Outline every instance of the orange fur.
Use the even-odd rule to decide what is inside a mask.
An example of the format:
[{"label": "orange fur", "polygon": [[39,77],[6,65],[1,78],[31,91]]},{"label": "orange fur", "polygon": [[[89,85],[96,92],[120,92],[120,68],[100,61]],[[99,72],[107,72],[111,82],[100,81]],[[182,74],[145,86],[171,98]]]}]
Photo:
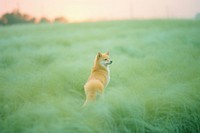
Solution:
[{"label": "orange fur", "polygon": [[86,99],[84,104],[83,105],[83,106],[87,105],[88,102],[93,101],[97,98],[96,97],[97,92],[101,93],[102,95],[104,92],[104,90],[108,83],[109,83],[110,77],[110,73],[109,66],[112,62],[109,57],[109,52],[103,54],[99,52],[96,57],[94,63],[94,65],[91,71],[91,73],[88,79],[88,80],[84,86],[85,93],[86,95]]}]

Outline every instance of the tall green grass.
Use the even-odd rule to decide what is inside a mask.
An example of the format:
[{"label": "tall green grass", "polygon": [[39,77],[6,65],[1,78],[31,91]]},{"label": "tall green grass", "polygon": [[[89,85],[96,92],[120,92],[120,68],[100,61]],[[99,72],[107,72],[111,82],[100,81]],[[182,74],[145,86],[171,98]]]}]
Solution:
[{"label": "tall green grass", "polygon": [[[3,133],[75,133],[119,133],[200,133],[200,25],[200,21],[186,20],[155,20],[141,21],[137,21],[119,21],[75,24],[50,24],[28,25],[16,25],[5,27],[0,27],[0,132]],[[114,64],[110,65],[111,73],[111,79],[110,83],[106,89],[104,98],[98,98],[96,102],[84,108],[81,107],[85,99],[83,87],[90,73],[94,58],[98,51],[104,52],[109,51]]]}]

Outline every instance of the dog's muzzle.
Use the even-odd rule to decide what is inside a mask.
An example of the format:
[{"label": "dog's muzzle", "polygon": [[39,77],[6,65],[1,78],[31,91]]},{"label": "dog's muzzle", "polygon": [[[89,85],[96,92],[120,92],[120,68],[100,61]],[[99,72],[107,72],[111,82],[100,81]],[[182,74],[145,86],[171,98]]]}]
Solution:
[{"label": "dog's muzzle", "polygon": [[110,60],[109,65],[112,64],[112,60],[111,62]]}]

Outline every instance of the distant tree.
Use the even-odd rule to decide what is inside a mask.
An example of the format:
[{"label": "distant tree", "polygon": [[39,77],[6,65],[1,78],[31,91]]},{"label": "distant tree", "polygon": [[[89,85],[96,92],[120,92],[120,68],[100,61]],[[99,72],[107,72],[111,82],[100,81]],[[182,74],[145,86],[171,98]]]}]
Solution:
[{"label": "distant tree", "polygon": [[54,19],[54,22],[63,23],[67,23],[68,22],[66,18],[62,17],[58,17]]},{"label": "distant tree", "polygon": [[1,18],[0,24],[5,25],[15,24],[22,23],[34,23],[35,19],[30,16],[26,14],[21,14],[18,10],[14,10],[12,13],[8,13],[4,14]]},{"label": "distant tree", "polygon": [[0,26],[3,25],[3,22],[0,18]]},{"label": "distant tree", "polygon": [[[42,19],[37,19],[27,14],[23,14],[18,10],[14,10],[13,12],[4,14],[0,19],[0,25],[9,25],[13,24],[26,23],[47,23],[51,22],[50,20],[45,17],[40,18]],[[66,18],[62,17],[58,17],[54,19],[53,22],[66,23],[68,22]]]},{"label": "distant tree", "polygon": [[8,20],[4,17],[3,16],[0,20],[0,25],[4,25],[8,24]]},{"label": "distant tree", "polygon": [[200,13],[197,13],[195,17],[195,19],[196,19],[200,20]]},{"label": "distant tree", "polygon": [[39,21],[39,23],[49,23],[51,21],[47,19],[48,18],[42,17]]}]

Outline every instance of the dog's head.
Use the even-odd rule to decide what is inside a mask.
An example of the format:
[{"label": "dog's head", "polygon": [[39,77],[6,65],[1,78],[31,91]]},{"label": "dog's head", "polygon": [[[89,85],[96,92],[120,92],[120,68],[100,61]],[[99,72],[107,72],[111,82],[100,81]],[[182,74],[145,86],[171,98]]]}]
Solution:
[{"label": "dog's head", "polygon": [[97,62],[104,67],[106,67],[111,64],[112,64],[112,60],[111,62],[109,55],[109,52],[104,53],[98,52],[96,59]]}]

